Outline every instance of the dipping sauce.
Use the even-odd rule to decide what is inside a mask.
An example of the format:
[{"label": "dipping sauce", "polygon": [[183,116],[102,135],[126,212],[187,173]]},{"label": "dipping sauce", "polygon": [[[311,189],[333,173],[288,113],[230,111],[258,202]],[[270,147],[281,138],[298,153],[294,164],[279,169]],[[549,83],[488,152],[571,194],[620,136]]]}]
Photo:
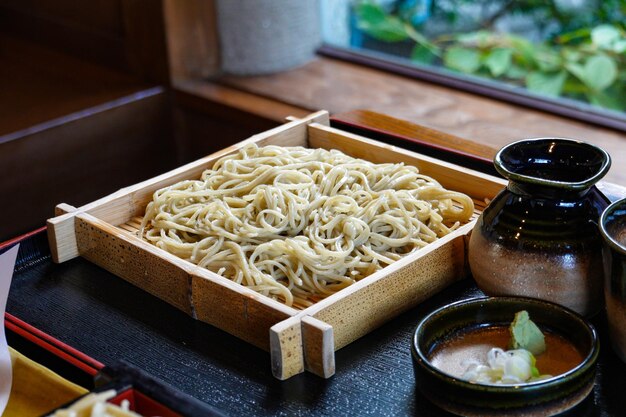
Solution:
[{"label": "dipping sauce", "polygon": [[[509,326],[491,326],[489,327],[476,328],[454,334],[443,342],[437,345],[431,353],[429,359],[432,365],[444,372],[454,377],[461,378],[467,369],[467,361],[476,360],[482,363],[486,363],[489,350],[493,348],[500,348],[506,350],[510,339]],[[536,355],[536,367],[542,375],[547,374],[555,376],[565,373],[579,364],[583,361],[583,357],[573,344],[561,336],[542,329],[545,339],[546,349],[542,354]]]}]

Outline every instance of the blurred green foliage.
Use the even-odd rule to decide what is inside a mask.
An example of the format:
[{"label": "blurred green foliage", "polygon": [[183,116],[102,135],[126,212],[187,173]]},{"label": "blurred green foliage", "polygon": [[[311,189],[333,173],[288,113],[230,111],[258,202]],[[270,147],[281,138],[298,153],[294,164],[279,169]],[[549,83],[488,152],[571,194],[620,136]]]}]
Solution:
[{"label": "blurred green foliage", "polygon": [[[626,0],[600,1],[592,13],[565,12],[557,7],[554,1],[502,1],[502,8],[498,9],[475,30],[469,32],[444,34],[428,39],[417,26],[413,25],[406,10],[389,10],[371,0],[357,2],[354,9],[358,28],[373,38],[386,42],[409,42],[413,45],[409,59],[420,64],[442,65],[453,71],[489,78],[524,87],[533,92],[554,97],[562,96],[584,101],[609,109],[626,111]],[[494,31],[492,24],[505,13],[513,14],[530,13],[534,16],[548,16],[538,21],[537,25],[546,25],[549,21],[559,31],[549,34],[543,42],[533,42],[519,35]],[[472,3],[467,0],[447,1],[448,9],[442,10],[434,0],[431,9],[431,16],[444,15],[446,20],[453,21],[459,17],[450,10],[450,4]],[[473,4],[487,1],[481,0]]]}]

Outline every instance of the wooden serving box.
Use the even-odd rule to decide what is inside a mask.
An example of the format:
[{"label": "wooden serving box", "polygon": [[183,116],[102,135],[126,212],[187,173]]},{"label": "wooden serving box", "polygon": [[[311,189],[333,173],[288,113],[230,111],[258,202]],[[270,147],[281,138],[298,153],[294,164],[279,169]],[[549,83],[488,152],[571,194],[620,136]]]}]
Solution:
[{"label": "wooden serving box", "polygon": [[[466,241],[485,202],[494,197],[505,184],[503,180],[330,127],[328,113],[321,111],[256,135],[218,152],[78,208],[63,204],[56,206],[56,217],[48,220],[48,236],[54,262],[61,262],[81,256],[180,309],[196,319],[213,325],[263,349],[270,350],[273,375],[280,379],[285,379],[307,370],[324,377],[331,377],[335,372],[334,352],[369,332],[390,319],[467,275]],[[447,188],[469,194],[474,200],[477,208],[473,220],[443,238],[303,310],[292,308],[166,252],[139,238],[137,228],[147,204],[156,190],[182,180],[199,178],[203,171],[224,155],[235,152],[250,141],[260,145],[303,146],[313,148],[337,149],[349,155],[377,163],[401,162],[418,167],[421,173],[431,176]]]}]

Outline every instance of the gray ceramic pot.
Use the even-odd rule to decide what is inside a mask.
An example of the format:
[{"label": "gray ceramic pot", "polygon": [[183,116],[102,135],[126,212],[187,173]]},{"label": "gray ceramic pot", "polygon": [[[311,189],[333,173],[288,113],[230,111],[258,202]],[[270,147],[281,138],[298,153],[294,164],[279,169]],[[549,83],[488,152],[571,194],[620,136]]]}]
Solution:
[{"label": "gray ceramic pot", "polygon": [[304,64],[314,58],[316,49],[321,43],[319,1],[310,0],[304,1],[282,0],[217,0],[218,33],[220,44],[222,70],[228,74],[243,75],[252,75],[269,74],[294,68]]}]

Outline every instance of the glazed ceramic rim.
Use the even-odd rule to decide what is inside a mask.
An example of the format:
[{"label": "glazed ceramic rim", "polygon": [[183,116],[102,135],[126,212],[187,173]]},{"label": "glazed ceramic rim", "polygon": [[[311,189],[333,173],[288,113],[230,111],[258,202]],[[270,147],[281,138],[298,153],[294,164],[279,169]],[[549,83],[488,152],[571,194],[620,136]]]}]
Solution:
[{"label": "glazed ceramic rim", "polygon": [[[538,138],[531,138],[519,140],[506,145],[499,150],[494,158],[494,163],[496,170],[506,178],[515,181],[531,181],[536,184],[559,188],[567,188],[577,190],[583,190],[592,186],[608,173],[611,165],[611,157],[605,150],[597,146],[587,142],[567,138],[557,137],[540,137]],[[524,175],[508,170],[504,165],[502,158],[502,154],[512,148],[524,143],[544,142],[557,142],[582,145],[593,149],[598,153],[604,156],[604,161],[597,173],[593,176],[583,181],[573,182],[550,180]]]},{"label": "glazed ceramic rim", "polygon": [[626,197],[616,201],[609,205],[603,212],[600,217],[599,223],[599,227],[602,235],[606,242],[615,250],[624,255],[626,255],[626,247],[622,245],[609,234],[605,227],[606,223],[607,217],[613,214],[619,206],[623,206],[624,211],[626,211]]},{"label": "glazed ceramic rim", "polygon": [[[418,362],[429,374],[446,383],[452,383],[461,388],[471,391],[488,391],[496,393],[526,393],[539,391],[551,387],[557,387],[577,374],[584,373],[595,364],[599,355],[599,340],[595,327],[577,313],[567,308],[548,301],[526,297],[478,297],[458,301],[441,307],[424,317],[417,326],[412,341],[412,350],[418,357]],[[497,301],[521,302],[560,309],[572,319],[578,322],[586,329],[591,340],[591,349],[578,365],[566,372],[544,380],[520,384],[503,385],[472,383],[444,372],[432,364],[419,345],[418,337],[422,330],[428,323],[451,310],[467,305],[476,304],[491,303]]]}]

